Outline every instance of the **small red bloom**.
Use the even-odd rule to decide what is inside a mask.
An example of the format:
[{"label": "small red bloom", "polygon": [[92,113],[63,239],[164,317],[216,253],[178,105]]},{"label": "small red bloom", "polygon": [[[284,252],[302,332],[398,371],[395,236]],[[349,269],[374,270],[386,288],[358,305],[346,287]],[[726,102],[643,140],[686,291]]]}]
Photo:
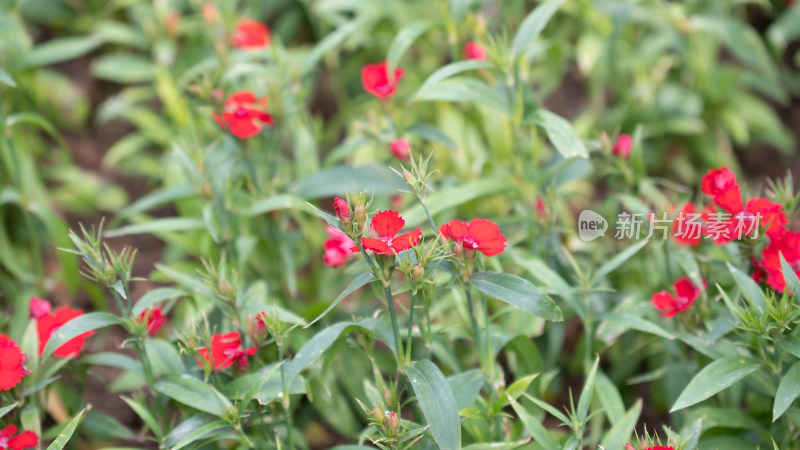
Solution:
[{"label": "small red bloom", "polygon": [[786,214],[783,210],[783,206],[763,198],[751,198],[747,203],[744,209],[755,220],[756,215],[760,215],[759,224],[760,227],[765,227],[767,236],[777,236],[782,234],[788,221]]},{"label": "small red bloom", "polygon": [[[200,353],[204,361],[208,363],[213,370],[220,371],[225,369],[236,363],[238,369],[245,371],[249,365],[247,355],[253,356],[256,352],[257,348],[242,349],[241,344],[241,337],[238,331],[233,331],[225,334],[214,334],[212,337],[212,344],[210,354],[207,348],[200,349]],[[197,360],[198,365],[203,368],[203,361]]]},{"label": "small red bloom", "polygon": [[325,248],[324,263],[331,267],[337,267],[344,266],[348,255],[361,251],[353,240],[341,231],[329,225],[326,230],[330,237],[325,243]]},{"label": "small red bloom", "polygon": [[704,288],[694,286],[688,277],[683,277],[676,282],[673,287],[675,294],[674,296],[670,293],[664,290],[652,294],[651,303],[654,307],[660,311],[663,317],[672,317],[681,312],[689,308],[700,296],[705,287],[706,282],[703,278]]},{"label": "small red bloom", "polygon": [[388,63],[386,61],[379,63],[366,65],[362,70],[361,74],[363,87],[365,91],[381,99],[389,98],[394,95],[397,85],[404,75],[404,69],[399,67],[395,69],[394,75],[390,76],[388,69]]},{"label": "small red bloom", "polygon": [[29,317],[36,319],[38,319],[51,311],[51,304],[47,301],[36,297],[32,297],[29,301]]},{"label": "small red bloom", "polygon": [[410,143],[407,139],[399,138],[392,141],[390,145],[390,149],[392,153],[397,159],[404,160],[408,160],[410,155],[411,148]]},{"label": "small red bloom", "polygon": [[657,445],[655,446],[647,447],[641,450],[676,450],[671,446],[665,446]]},{"label": "small red bloom", "polygon": [[378,238],[362,238],[362,243],[365,249],[370,250],[378,254],[393,254],[401,252],[417,245],[421,238],[421,229],[417,228],[412,231],[398,236],[397,233],[405,226],[405,221],[396,211],[388,210],[379,212],[372,218],[370,225],[371,230],[379,236]]},{"label": "small red bloom", "polygon": [[617,139],[612,148],[612,154],[626,158],[630,155],[632,147],[633,142],[632,137],[628,134],[623,133],[619,135]]},{"label": "small red bloom", "polygon": [[473,60],[487,60],[487,52],[483,46],[473,41],[465,43],[464,52],[467,58]]},{"label": "small red bloom", "polygon": [[0,391],[9,390],[13,388],[21,382],[22,378],[29,374],[29,371],[25,368],[24,363],[26,358],[19,347],[14,341],[4,334],[0,334]]},{"label": "small red bloom", "polygon": [[233,46],[237,48],[248,49],[267,48],[270,44],[270,33],[268,28],[260,22],[248,19],[240,19],[237,23],[235,31],[232,40]]},{"label": "small red bloom", "polygon": [[350,210],[347,201],[339,197],[335,197],[333,207],[338,218],[342,219],[343,218],[348,218],[350,215]]},{"label": "small red bloom", "polygon": [[228,130],[235,136],[239,138],[244,139],[257,135],[262,129],[265,126],[273,125],[274,121],[271,115],[265,111],[267,101],[265,98],[257,99],[253,93],[248,91],[239,91],[234,93],[225,101],[222,116],[215,114],[214,118],[221,127]]},{"label": "small red bloom", "polygon": [[726,167],[709,170],[706,175],[702,178],[701,185],[702,192],[708,195],[714,203],[729,213],[735,214],[743,210],[743,203],[739,184],[736,183],[736,177],[734,173]]},{"label": "small red bloom", "polygon": [[678,213],[673,223],[673,236],[675,241],[680,244],[694,246],[699,245],[702,239],[703,231],[701,216],[697,211],[695,204],[688,201]]},{"label": "small red bloom", "polygon": [[[47,343],[54,332],[64,324],[79,316],[83,315],[82,311],[73,309],[69,307],[59,307],[52,313],[46,313],[37,320],[37,331],[39,343],[39,356],[43,354]],[[94,334],[94,331],[88,331],[70,340],[55,350],[54,355],[60,358],[70,358],[78,356],[84,346],[86,339]]]},{"label": "small red bloom", "polygon": [[537,199],[536,206],[537,213],[541,219],[547,216],[547,210],[546,203],[540,198],[541,199]]},{"label": "small red bloom", "polygon": [[21,450],[35,448],[38,444],[38,437],[33,431],[24,431],[16,436],[12,436],[18,432],[17,426],[10,425],[0,430],[0,449]]},{"label": "small red bloom", "polygon": [[149,335],[155,336],[167,321],[166,316],[163,315],[163,309],[160,307],[156,307],[143,312],[140,315],[140,322],[146,323],[146,327]]},{"label": "small red bloom", "polygon": [[479,251],[489,257],[494,256],[503,252],[506,244],[506,238],[500,231],[499,227],[493,222],[487,219],[474,219],[468,224],[458,220],[453,220],[441,226],[439,231],[445,238],[461,244],[465,250]]},{"label": "small red bloom", "polygon": [[782,292],[785,290],[786,282],[781,267],[780,255],[782,254],[791,268],[797,273],[800,272],[800,232],[784,231],[778,235],[770,237],[770,243],[763,251],[760,265],[767,273],[767,282],[775,291]]}]

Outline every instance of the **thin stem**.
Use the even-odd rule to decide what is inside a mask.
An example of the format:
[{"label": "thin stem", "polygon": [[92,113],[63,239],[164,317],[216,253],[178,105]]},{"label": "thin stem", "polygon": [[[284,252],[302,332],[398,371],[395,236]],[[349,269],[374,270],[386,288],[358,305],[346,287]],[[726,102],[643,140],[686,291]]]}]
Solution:
[{"label": "thin stem", "polygon": [[409,312],[409,317],[407,335],[406,361],[409,363],[411,362],[412,338],[412,331],[414,319],[414,311],[417,295],[416,293],[411,295],[411,302]]},{"label": "thin stem", "polygon": [[391,321],[396,342],[397,350],[397,356],[398,362],[402,362],[403,348],[399,328],[395,306],[392,294],[389,286],[385,284],[384,289],[386,298],[387,306],[389,310]]},{"label": "thin stem", "polygon": [[[468,308],[471,320],[473,331],[481,362],[482,366],[488,366],[486,356],[483,351],[484,347],[482,336],[478,322],[473,298],[469,289],[466,285],[462,285],[467,299]],[[487,370],[487,367],[483,368]]]},{"label": "thin stem", "polygon": [[432,217],[426,204],[421,197],[418,196],[417,198],[424,210],[428,219],[429,223],[434,233],[438,233],[438,229]]},{"label": "thin stem", "polygon": [[[290,450],[295,450],[292,432],[293,425],[290,410],[290,403],[289,390],[286,385],[285,374],[285,364],[282,364],[280,368],[281,376],[281,381],[283,396],[283,407],[287,433],[287,438]],[[278,345],[279,361],[283,361],[284,356],[283,353],[283,347],[281,344]]]}]

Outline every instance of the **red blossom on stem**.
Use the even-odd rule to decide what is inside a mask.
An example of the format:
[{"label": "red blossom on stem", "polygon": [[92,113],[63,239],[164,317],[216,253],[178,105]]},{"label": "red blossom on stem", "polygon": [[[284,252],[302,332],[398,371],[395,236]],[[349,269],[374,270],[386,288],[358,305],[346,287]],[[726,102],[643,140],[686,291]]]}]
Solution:
[{"label": "red blossom on stem", "polygon": [[503,252],[506,245],[506,238],[500,231],[499,227],[493,222],[487,219],[474,219],[468,224],[458,220],[453,220],[441,226],[439,231],[444,237],[462,245],[465,250],[478,251],[489,257],[494,256]]},{"label": "red blossom on stem", "polygon": [[29,317],[36,319],[38,319],[51,311],[51,304],[47,301],[36,297],[32,297],[29,301]]},{"label": "red blossom on stem", "polygon": [[402,160],[408,160],[410,156],[411,146],[408,140],[403,138],[399,138],[392,141],[390,145],[390,149],[395,158]]},{"label": "red blossom on stem", "polygon": [[140,320],[142,323],[146,323],[146,327],[149,335],[155,336],[161,328],[165,325],[167,320],[163,313],[163,309],[160,307],[156,307],[142,312],[140,315]]},{"label": "red blossom on stem", "polygon": [[252,49],[265,48],[270,45],[270,33],[268,28],[260,22],[249,19],[240,19],[237,23],[235,31],[232,38],[232,45],[237,48],[246,49]]},{"label": "red blossom on stem", "polygon": [[[39,343],[39,355],[41,356],[52,334],[59,328],[66,323],[77,317],[83,315],[83,311],[64,306],[55,309],[53,313],[48,312],[38,318],[36,324]],[[70,340],[55,350],[53,354],[57,357],[62,358],[72,358],[78,356],[83,349],[86,339],[95,334],[94,331],[87,331]]]},{"label": "red blossom on stem", "polygon": [[709,170],[705,176],[701,179],[701,186],[702,192],[709,196],[714,203],[718,206],[731,214],[735,214],[743,210],[743,204],[740,189],[740,185],[736,183],[736,177],[734,173],[726,167]]},{"label": "red blossom on stem", "polygon": [[197,360],[198,365],[202,368],[204,360],[213,370],[220,371],[226,369],[235,363],[237,368],[242,371],[246,371],[249,364],[248,357],[256,354],[257,348],[253,347],[244,350],[241,345],[241,337],[239,331],[233,331],[225,334],[213,334],[212,339],[211,352],[206,348],[199,349],[203,361]]},{"label": "red blossom on stem", "polygon": [[388,210],[377,213],[372,219],[370,224],[370,228],[374,233],[378,235],[378,238],[362,238],[362,243],[365,249],[370,250],[378,254],[393,254],[401,252],[410,248],[418,244],[421,238],[421,229],[417,228],[412,231],[398,236],[397,233],[402,229],[405,224],[405,220],[399,216],[398,212],[392,210]]},{"label": "red blossom on stem", "polygon": [[360,250],[353,240],[341,231],[329,225],[326,230],[330,237],[324,244],[325,248],[324,263],[331,267],[340,267],[344,265],[348,256],[353,253],[359,252]]},{"label": "red blossom on stem", "polygon": [[30,373],[24,365],[26,358],[17,343],[6,335],[0,333],[0,391],[9,390],[13,388],[21,382],[23,378]]},{"label": "red blossom on stem", "polygon": [[38,436],[32,431],[25,431],[15,436],[18,430],[16,426],[10,425],[0,430],[0,449],[22,450],[36,448],[38,444]]},{"label": "red blossom on stem", "polygon": [[675,295],[665,290],[660,291],[652,294],[651,303],[654,307],[660,311],[662,316],[668,318],[686,310],[701,296],[702,292],[705,288],[706,282],[703,278],[703,288],[695,286],[688,277],[684,277],[677,280],[673,287]]},{"label": "red blossom on stem", "polygon": [[346,218],[350,217],[350,210],[347,201],[340,197],[335,197],[333,205],[334,210],[338,218],[343,219],[341,218]]},{"label": "red blossom on stem", "polygon": [[236,137],[243,139],[249,138],[255,136],[262,130],[264,126],[269,126],[274,124],[273,117],[265,111],[267,103],[265,98],[258,99],[251,91],[239,91],[234,93],[225,101],[222,115],[215,114],[214,119],[223,129],[227,130]]},{"label": "red blossom on stem", "polygon": [[781,233],[770,237],[770,243],[763,251],[760,265],[766,273],[766,280],[770,287],[779,292],[784,292],[786,285],[781,266],[780,255],[782,254],[791,268],[797,273],[800,272],[800,232],[793,232],[785,230]]},{"label": "red blossom on stem", "polygon": [[623,133],[619,135],[612,148],[612,154],[625,158],[629,157],[632,149],[633,142],[632,137],[628,134]]},{"label": "red blossom on stem", "polygon": [[464,49],[464,53],[467,59],[476,60],[487,60],[487,52],[483,46],[473,41],[465,43]]},{"label": "red blossom on stem", "polygon": [[404,75],[404,69],[399,67],[395,69],[393,76],[390,76],[388,69],[388,63],[385,61],[380,63],[366,65],[362,70],[361,74],[363,87],[365,91],[381,99],[385,99],[393,96],[396,90],[397,85]]}]

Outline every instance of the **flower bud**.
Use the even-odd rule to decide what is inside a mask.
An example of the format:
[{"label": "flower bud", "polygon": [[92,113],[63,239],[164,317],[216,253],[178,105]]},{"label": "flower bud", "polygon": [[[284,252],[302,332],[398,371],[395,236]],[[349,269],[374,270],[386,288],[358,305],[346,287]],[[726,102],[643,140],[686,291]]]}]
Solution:
[{"label": "flower bud", "polygon": [[385,418],[383,410],[381,410],[376,404],[373,409],[372,411],[372,415],[375,421],[379,424],[383,425]]},{"label": "flower bud", "polygon": [[417,181],[415,176],[404,167],[402,169],[403,176],[405,181],[409,186],[413,186],[416,182]]},{"label": "flower bud", "polygon": [[547,216],[547,210],[545,202],[541,199],[541,198],[537,200],[536,205],[537,214],[538,214],[540,218],[543,218]]},{"label": "flower bud", "polygon": [[397,159],[404,160],[409,160],[411,148],[409,140],[402,138],[393,140],[390,145],[390,149],[392,153]]},{"label": "flower bud", "polygon": [[398,433],[399,423],[399,418],[395,412],[390,412],[387,419],[387,429],[389,437],[396,437]]},{"label": "flower bud", "polygon": [[424,277],[425,273],[424,268],[420,265],[416,265],[412,270],[411,275],[411,279],[413,283],[418,283],[422,281]]},{"label": "flower bud", "polygon": [[459,259],[463,259],[464,255],[464,250],[463,246],[459,241],[454,247],[454,255]]},{"label": "flower bud", "polygon": [[220,18],[220,14],[214,3],[207,2],[202,5],[202,14],[205,21],[207,23],[210,25],[215,25],[219,22]]},{"label": "flower bud", "polygon": [[266,325],[262,319],[262,316],[260,312],[255,318],[252,314],[248,315],[247,324],[247,328],[248,334],[254,343],[254,344],[259,345],[266,339],[267,333]]},{"label": "flower bud", "polygon": [[630,135],[624,133],[619,135],[612,149],[612,154],[625,158],[629,157],[631,152],[633,141]]},{"label": "flower bud", "polygon": [[487,59],[487,53],[484,47],[476,42],[470,41],[465,45],[464,49],[464,53],[467,59],[474,60],[478,60],[482,61]]},{"label": "flower bud", "polygon": [[354,218],[357,223],[359,227],[363,227],[366,222],[366,210],[364,206],[360,203],[355,206],[353,213]]},{"label": "flower bud", "polygon": [[340,197],[335,197],[333,205],[336,214],[339,219],[350,218],[350,211],[349,206],[346,200],[345,200]]},{"label": "flower bud", "polygon": [[38,319],[47,314],[51,312],[51,305],[48,301],[40,299],[36,297],[32,297],[29,301],[29,314],[31,318]]}]

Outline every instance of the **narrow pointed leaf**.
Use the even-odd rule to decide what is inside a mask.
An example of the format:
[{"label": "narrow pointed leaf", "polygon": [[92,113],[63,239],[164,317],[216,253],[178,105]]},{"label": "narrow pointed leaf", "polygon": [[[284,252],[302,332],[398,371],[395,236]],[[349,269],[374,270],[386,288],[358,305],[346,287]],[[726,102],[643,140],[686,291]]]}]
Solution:
[{"label": "narrow pointed leaf", "polygon": [[782,379],[778,386],[773,408],[773,422],[780,418],[791,405],[800,393],[800,360],[789,369]]},{"label": "narrow pointed leaf", "polygon": [[681,394],[671,409],[672,412],[691,406],[711,397],[717,393],[727,388],[756,370],[763,365],[761,361],[743,356],[731,355],[717,360],[708,365],[693,378]]},{"label": "narrow pointed leaf", "polygon": [[361,274],[351,281],[351,282],[345,289],[329,306],[326,310],[306,325],[304,328],[307,328],[321,319],[337,306],[342,300],[352,293],[364,286],[372,282],[378,280],[372,272],[367,272]]},{"label": "narrow pointed leaf", "polygon": [[461,449],[461,429],[457,403],[449,384],[437,366],[429,360],[422,360],[404,367],[404,370],[413,388],[417,400],[432,434],[439,448],[446,450]]},{"label": "narrow pointed leaf", "polygon": [[494,272],[481,272],[474,275],[469,282],[486,295],[502,301],[532,315],[553,321],[563,321],[563,315],[552,299],[542,292],[527,280],[510,274]]}]

